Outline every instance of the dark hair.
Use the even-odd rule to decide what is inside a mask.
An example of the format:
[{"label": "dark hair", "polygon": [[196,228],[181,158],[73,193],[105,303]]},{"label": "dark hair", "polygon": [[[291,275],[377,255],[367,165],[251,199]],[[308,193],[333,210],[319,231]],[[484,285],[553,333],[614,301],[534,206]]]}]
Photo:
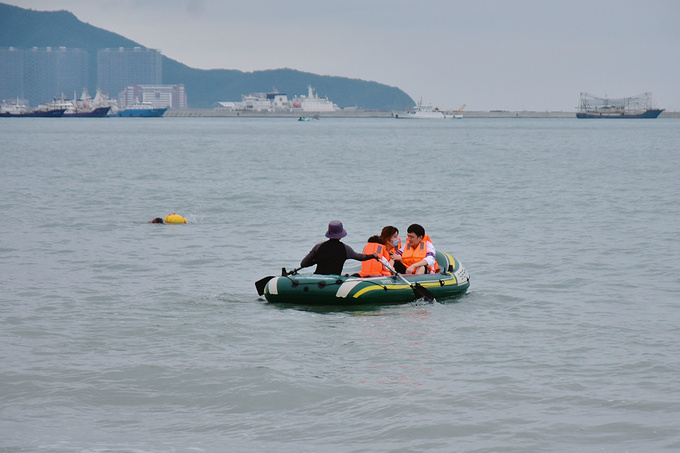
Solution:
[{"label": "dark hair", "polygon": [[408,227],[407,232],[408,233],[413,233],[417,235],[415,236],[421,237],[425,236],[425,230],[421,225],[417,224],[413,224]]},{"label": "dark hair", "polygon": [[387,239],[392,237],[394,234],[399,232],[399,231],[396,227],[392,226],[385,226],[382,230],[380,236],[387,243]]},{"label": "dark hair", "polygon": [[159,217],[158,217],[156,218],[155,218],[149,222],[147,223],[162,223],[160,224],[164,223],[163,219]]},{"label": "dark hair", "polygon": [[370,243],[378,243],[384,245],[386,244],[385,240],[382,237],[375,235],[369,238],[367,242]]}]

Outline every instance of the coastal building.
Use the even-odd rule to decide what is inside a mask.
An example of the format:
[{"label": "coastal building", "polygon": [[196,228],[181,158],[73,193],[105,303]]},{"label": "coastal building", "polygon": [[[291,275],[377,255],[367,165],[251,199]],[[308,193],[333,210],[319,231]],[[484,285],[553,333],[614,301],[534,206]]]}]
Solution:
[{"label": "coastal building", "polygon": [[12,47],[7,48],[0,48],[0,74],[3,74],[0,78],[0,100],[9,100],[24,99],[24,51]]},{"label": "coastal building", "polygon": [[128,108],[134,104],[141,102],[149,104],[154,108],[187,109],[187,97],[184,84],[166,85],[143,85],[135,84],[126,86],[118,95],[118,105],[122,108]]},{"label": "coastal building", "polygon": [[[62,47],[52,47],[25,49],[10,47],[0,49],[0,100],[12,100],[21,99],[33,106],[54,101],[75,92],[81,92],[88,84],[88,65],[89,55],[86,50]],[[103,49],[97,52],[97,66],[98,86],[101,91],[113,99],[123,96],[122,106],[131,104],[136,97],[166,107],[181,109],[188,107],[184,85],[162,85],[162,58],[159,50],[136,48]]]},{"label": "coastal building", "polygon": [[75,90],[79,91],[87,85],[88,65],[88,53],[81,49],[69,49],[65,47],[54,48],[48,47],[41,49],[36,47],[25,52],[24,63],[25,80],[24,84],[26,97],[33,106],[44,102],[48,102],[60,97],[65,93],[70,93]]},{"label": "coastal building", "polygon": [[162,58],[159,50],[138,47],[130,48],[121,47],[116,49],[102,49],[97,52],[98,87],[105,93],[113,97],[117,95],[131,85],[162,85]]},{"label": "coastal building", "polygon": [[79,91],[87,85],[88,69],[88,54],[85,50],[65,47],[52,47],[25,49],[11,47],[0,49],[0,97],[4,99],[18,98],[24,98],[33,106],[59,98],[65,93],[71,93],[75,90]]}]

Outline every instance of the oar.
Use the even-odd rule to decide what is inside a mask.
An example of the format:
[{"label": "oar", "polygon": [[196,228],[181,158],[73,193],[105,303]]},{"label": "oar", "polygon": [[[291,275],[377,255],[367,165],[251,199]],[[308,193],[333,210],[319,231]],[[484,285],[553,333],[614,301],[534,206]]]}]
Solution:
[{"label": "oar", "polygon": [[[267,283],[276,276],[267,276],[255,282],[256,290],[257,288],[258,295],[262,296]],[[296,274],[302,267],[291,270],[287,272],[285,268],[282,268],[282,276],[288,276],[286,275]]]},{"label": "oar", "polygon": [[433,293],[421,285],[417,283],[411,283],[395,270],[383,256],[379,261],[383,264],[383,266],[393,273],[393,275],[398,277],[405,283],[411,287],[418,299],[422,298],[431,303],[435,301],[435,297]]}]

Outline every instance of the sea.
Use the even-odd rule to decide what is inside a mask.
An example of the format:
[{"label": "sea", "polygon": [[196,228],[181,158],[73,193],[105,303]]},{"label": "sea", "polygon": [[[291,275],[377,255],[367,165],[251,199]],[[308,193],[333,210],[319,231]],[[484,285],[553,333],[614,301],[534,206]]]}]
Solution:
[{"label": "sea", "polygon": [[[131,453],[164,452],[655,452],[680,450],[680,128],[679,120],[473,119],[430,121],[330,118],[301,122],[291,118],[178,118],[26,119],[0,119],[0,452]],[[386,225],[396,225],[403,239],[410,223],[422,224],[435,246],[463,262],[472,279],[468,294],[455,299],[372,307],[277,306],[257,295],[255,281],[295,267],[324,234],[330,220],[341,220],[348,234],[343,240],[357,251]],[[185,216],[187,224],[148,224],[149,220],[175,213]]]}]

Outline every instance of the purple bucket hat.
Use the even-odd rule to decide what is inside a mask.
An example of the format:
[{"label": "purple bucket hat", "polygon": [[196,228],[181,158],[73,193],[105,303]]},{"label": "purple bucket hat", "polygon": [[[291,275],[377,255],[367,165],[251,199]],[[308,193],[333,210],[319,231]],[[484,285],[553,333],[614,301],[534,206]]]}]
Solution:
[{"label": "purple bucket hat", "polygon": [[342,222],[335,220],[330,222],[328,226],[328,230],[325,235],[328,239],[339,239],[347,235],[347,233],[343,226]]}]

